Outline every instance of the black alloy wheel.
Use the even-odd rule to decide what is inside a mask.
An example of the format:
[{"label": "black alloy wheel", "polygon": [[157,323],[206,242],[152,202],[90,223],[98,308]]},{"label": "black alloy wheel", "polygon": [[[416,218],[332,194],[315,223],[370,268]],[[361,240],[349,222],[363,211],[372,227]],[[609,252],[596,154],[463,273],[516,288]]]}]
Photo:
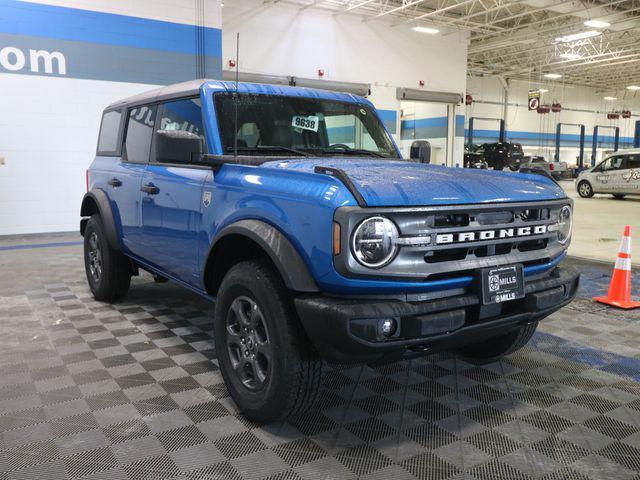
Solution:
[{"label": "black alloy wheel", "polygon": [[226,323],[227,325],[226,340],[228,352],[232,367],[246,388],[253,391],[260,390],[268,382],[272,365],[273,349],[269,332],[263,314],[255,301],[246,296],[239,296],[233,302],[228,312]]}]

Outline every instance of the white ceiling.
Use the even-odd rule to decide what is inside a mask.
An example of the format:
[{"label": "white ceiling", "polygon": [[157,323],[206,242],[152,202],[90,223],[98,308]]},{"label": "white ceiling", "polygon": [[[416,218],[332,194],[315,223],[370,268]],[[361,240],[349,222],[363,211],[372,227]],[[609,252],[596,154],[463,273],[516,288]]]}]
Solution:
[{"label": "white ceiling", "polygon": [[[333,10],[337,16],[347,13],[361,15],[366,22],[382,18],[390,19],[395,28],[408,28],[416,26],[430,27],[440,30],[439,36],[467,30],[470,36],[468,70],[470,75],[499,75],[505,78],[550,82],[542,76],[548,73],[562,74],[556,83],[592,86],[612,93],[623,90],[630,85],[640,85],[640,0],[459,0],[265,0],[265,4],[286,1],[298,8],[324,8]],[[601,32],[600,36],[567,42],[556,42],[557,37],[575,34],[590,30]],[[607,28],[595,28],[584,25],[585,20],[603,20],[611,24]],[[566,59],[560,56],[569,53],[575,58]]]}]

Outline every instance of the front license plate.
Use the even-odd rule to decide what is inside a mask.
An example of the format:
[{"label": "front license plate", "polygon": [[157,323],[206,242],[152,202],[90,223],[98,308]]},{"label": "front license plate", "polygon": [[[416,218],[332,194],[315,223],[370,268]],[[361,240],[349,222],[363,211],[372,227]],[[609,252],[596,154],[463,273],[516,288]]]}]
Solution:
[{"label": "front license plate", "polygon": [[483,304],[491,304],[500,303],[525,297],[523,271],[522,265],[514,265],[510,266],[484,269],[481,273]]}]

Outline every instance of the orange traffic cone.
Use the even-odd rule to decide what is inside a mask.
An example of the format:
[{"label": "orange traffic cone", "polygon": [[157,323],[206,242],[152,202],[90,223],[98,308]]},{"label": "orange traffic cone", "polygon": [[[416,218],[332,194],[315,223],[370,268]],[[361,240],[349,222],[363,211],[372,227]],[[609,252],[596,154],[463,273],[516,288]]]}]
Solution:
[{"label": "orange traffic cone", "polygon": [[625,227],[624,235],[615,265],[613,274],[607,296],[603,297],[593,297],[594,301],[625,309],[629,309],[640,308],[640,302],[631,300],[631,245],[630,226]]}]

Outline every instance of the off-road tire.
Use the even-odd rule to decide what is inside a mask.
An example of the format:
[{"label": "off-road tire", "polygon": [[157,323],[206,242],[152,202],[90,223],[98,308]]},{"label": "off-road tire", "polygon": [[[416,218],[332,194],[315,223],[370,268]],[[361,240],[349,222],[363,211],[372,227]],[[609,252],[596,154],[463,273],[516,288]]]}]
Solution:
[{"label": "off-road tire", "polygon": [[480,342],[462,347],[457,351],[464,356],[473,359],[484,360],[495,360],[515,352],[526,345],[536,331],[538,322],[533,322],[510,332],[505,335],[493,338]]},{"label": "off-road tire", "polygon": [[593,197],[594,193],[593,188],[589,182],[585,180],[584,180],[580,182],[579,183],[577,187],[578,194],[583,198],[589,198]]},{"label": "off-road tire", "polygon": [[[131,261],[120,252],[112,248],[108,241],[100,215],[94,214],[87,223],[84,234],[84,255],[86,276],[92,293],[95,299],[101,301],[114,301],[124,296],[129,289],[131,278]],[[92,248],[92,242],[99,247],[101,270],[100,275],[95,275],[95,267],[92,272]]]},{"label": "off-road tire", "polygon": [[[228,391],[238,407],[248,418],[261,424],[286,418],[291,415],[305,411],[312,406],[316,399],[322,383],[323,361],[309,341],[295,312],[292,300],[279,275],[266,261],[244,261],[231,268],[222,281],[217,297],[214,322],[214,339],[218,362]],[[234,320],[240,317],[231,309],[235,301],[242,301],[258,308],[259,318],[267,332],[271,358],[268,363],[262,384],[247,385],[244,370],[245,366],[250,371],[250,355],[243,357],[237,353],[238,335],[236,325],[241,323]],[[244,364],[243,371],[234,370],[234,365]],[[249,336],[241,339],[244,346],[249,343]],[[258,338],[254,335],[252,345],[257,345]],[[259,354],[256,347],[256,359]]]}]

